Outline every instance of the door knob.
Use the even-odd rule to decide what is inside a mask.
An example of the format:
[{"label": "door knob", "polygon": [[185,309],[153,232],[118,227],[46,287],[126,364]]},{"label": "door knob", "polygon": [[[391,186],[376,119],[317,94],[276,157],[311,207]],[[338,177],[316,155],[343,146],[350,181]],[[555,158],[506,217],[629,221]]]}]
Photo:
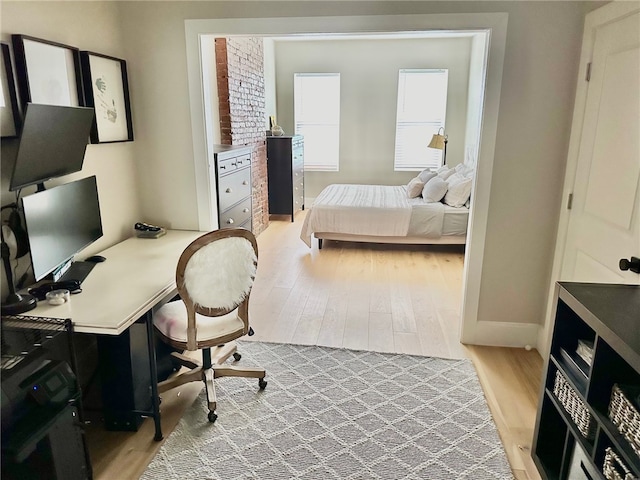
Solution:
[{"label": "door knob", "polygon": [[640,273],[640,258],[631,256],[630,261],[624,258],[619,260],[619,269],[625,271],[630,270],[635,273]]}]

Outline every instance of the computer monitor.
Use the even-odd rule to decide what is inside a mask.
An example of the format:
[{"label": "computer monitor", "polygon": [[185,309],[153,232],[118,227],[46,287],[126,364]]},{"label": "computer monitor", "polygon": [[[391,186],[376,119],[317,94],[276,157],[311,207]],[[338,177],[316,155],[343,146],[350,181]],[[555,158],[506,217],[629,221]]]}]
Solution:
[{"label": "computer monitor", "polygon": [[86,178],[58,186],[23,197],[22,202],[34,275],[36,282],[70,261],[73,256],[103,236],[96,177],[92,176]]},{"label": "computer monitor", "polygon": [[9,188],[14,191],[29,185],[40,184],[52,178],[70,174],[81,170],[94,116],[94,108],[36,104],[28,103],[26,109],[24,120],[19,139],[18,149]]}]

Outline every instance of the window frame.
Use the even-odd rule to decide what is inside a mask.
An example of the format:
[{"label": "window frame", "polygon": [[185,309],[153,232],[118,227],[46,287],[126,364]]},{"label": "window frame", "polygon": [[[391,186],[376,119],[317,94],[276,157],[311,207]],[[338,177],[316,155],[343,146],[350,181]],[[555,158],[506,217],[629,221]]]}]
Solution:
[{"label": "window frame", "polygon": [[[304,171],[316,171],[335,172],[339,171],[340,124],[341,94],[340,73],[333,72],[313,73],[294,73],[294,131],[296,135],[303,135],[305,140]],[[298,82],[303,82],[305,78],[325,78],[333,81],[337,80],[337,88],[333,86],[337,92],[337,98],[331,98],[334,108],[337,103],[337,111],[331,113],[328,108],[323,114],[329,115],[335,114],[335,118],[323,121],[317,121],[299,120],[303,92],[302,92]],[[331,93],[327,91],[320,94],[316,94],[314,98],[322,98],[324,106],[332,106],[327,97]],[[310,133],[309,129],[315,129],[316,133]],[[323,129],[327,131],[324,133],[317,132]],[[321,161],[314,159],[322,157]],[[335,135],[334,139],[330,135]]]}]

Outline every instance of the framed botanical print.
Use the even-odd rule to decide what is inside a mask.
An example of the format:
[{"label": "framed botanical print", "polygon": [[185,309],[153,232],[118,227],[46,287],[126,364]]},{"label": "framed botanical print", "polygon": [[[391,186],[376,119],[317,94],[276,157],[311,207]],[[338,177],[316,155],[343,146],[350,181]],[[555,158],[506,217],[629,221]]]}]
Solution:
[{"label": "framed botanical print", "polygon": [[80,53],[85,99],[85,105],[95,108],[95,123],[91,136],[92,143],[103,143],[133,141],[133,130],[126,64],[124,60],[93,52],[83,51]]}]

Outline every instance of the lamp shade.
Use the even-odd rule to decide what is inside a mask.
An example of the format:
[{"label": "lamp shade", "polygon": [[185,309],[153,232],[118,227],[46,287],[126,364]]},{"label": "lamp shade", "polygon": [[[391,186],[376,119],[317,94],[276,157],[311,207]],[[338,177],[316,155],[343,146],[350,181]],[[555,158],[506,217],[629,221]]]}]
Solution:
[{"label": "lamp shade", "polygon": [[429,148],[433,148],[441,150],[444,150],[446,141],[446,137],[445,136],[438,133],[437,133],[433,135],[431,140],[428,146]]}]

